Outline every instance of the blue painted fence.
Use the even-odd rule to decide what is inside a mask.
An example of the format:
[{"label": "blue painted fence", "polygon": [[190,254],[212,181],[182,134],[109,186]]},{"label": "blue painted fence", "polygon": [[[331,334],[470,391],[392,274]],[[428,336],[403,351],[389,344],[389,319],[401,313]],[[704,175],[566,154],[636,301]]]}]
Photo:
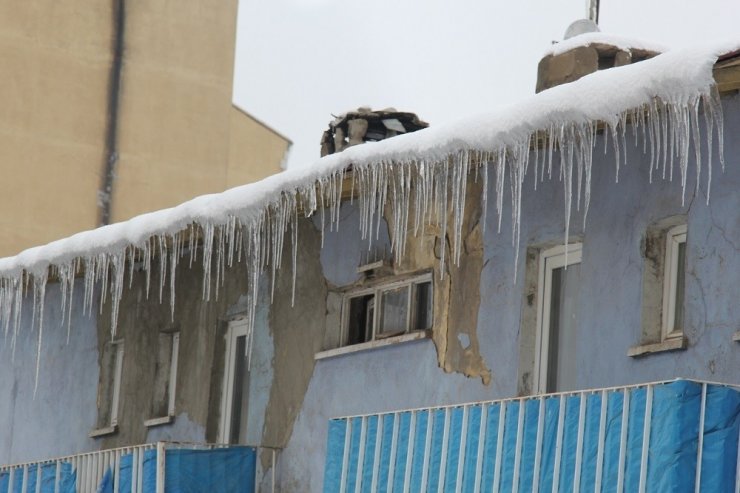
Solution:
[{"label": "blue painted fence", "polygon": [[738,450],[740,434],[740,390],[735,387],[682,380],[638,386],[573,393],[336,419],[330,420],[324,478],[324,493],[407,492],[451,492],[460,493],[513,492],[740,492],[740,463]]}]

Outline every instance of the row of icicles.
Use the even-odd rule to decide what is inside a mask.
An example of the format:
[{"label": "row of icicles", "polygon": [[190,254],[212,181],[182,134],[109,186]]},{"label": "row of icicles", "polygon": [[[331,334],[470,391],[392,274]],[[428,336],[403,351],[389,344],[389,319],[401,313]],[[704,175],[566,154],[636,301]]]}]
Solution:
[{"label": "row of icicles", "polygon": [[[450,235],[452,262],[460,262],[467,179],[482,180],[482,211],[487,210],[489,182],[492,178],[498,228],[500,232],[507,173],[511,199],[512,238],[515,254],[514,265],[518,264],[521,204],[527,174],[531,171],[533,189],[546,178],[556,177],[563,185],[565,201],[565,238],[566,244],[575,192],[575,210],[581,210],[585,226],[590,199],[592,158],[598,132],[604,132],[604,153],[610,141],[615,157],[615,178],[618,182],[620,164],[626,161],[628,128],[632,129],[634,141],[650,159],[650,181],[655,174],[672,181],[676,160],[684,198],[691,146],[694,150],[697,188],[702,171],[700,136],[702,121],[706,141],[707,201],[711,184],[713,133],[717,132],[720,161],[724,170],[722,112],[717,89],[699,96],[687,104],[669,103],[656,99],[652,104],[622,113],[611,122],[557,123],[521,138],[517,143],[488,150],[464,149],[449,153],[445,159],[426,160],[423,156],[410,156],[405,160],[354,163],[351,170],[332,172],[293,191],[284,191],[275,201],[260,210],[246,210],[222,223],[196,222],[181,232],[153,236],[145,243],[78,258],[31,273],[24,271],[14,277],[0,277],[0,322],[13,353],[23,321],[23,306],[30,287],[33,300],[30,327],[38,330],[35,389],[38,384],[44,322],[44,305],[47,280],[52,279],[60,284],[63,321],[69,338],[72,322],[72,303],[77,277],[83,276],[84,313],[91,315],[94,308],[101,312],[109,296],[111,308],[111,336],[116,334],[119,305],[127,283],[130,288],[137,270],[145,274],[148,298],[153,273],[160,303],[164,301],[165,285],[174,317],[177,264],[200,262],[203,270],[203,301],[217,297],[228,268],[238,261],[248,263],[248,335],[247,352],[251,353],[252,332],[261,275],[269,272],[274,292],[275,273],[279,269],[286,235],[290,235],[294,300],[298,241],[297,222],[300,218],[318,214],[323,238],[324,229],[339,230],[345,180],[351,182],[350,200],[359,204],[361,237],[371,243],[378,234],[386,216],[390,216],[392,251],[397,258],[403,257],[408,233],[416,235],[429,223],[438,226],[441,238]],[[441,270],[447,261],[442,248]]]}]

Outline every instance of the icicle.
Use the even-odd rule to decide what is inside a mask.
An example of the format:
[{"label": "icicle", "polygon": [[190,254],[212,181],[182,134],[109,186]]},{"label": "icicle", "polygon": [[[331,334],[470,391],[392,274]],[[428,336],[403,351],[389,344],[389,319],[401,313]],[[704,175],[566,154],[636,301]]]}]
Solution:
[{"label": "icicle", "polygon": [[[535,191],[546,175],[553,180],[553,159],[560,160],[557,176],[563,186],[565,241],[567,245],[573,205],[583,216],[584,229],[590,205],[593,157],[597,134],[602,127],[605,153],[611,140],[615,161],[615,182],[619,180],[620,166],[627,165],[627,126],[631,124],[636,147],[641,134],[643,155],[649,155],[649,181],[660,169],[663,179],[672,179],[675,159],[681,176],[682,198],[685,194],[691,145],[696,163],[696,191],[700,189],[702,169],[701,130],[706,131],[707,202],[710,196],[714,129],[717,133],[718,158],[724,170],[722,106],[716,86],[680,102],[655,98],[639,108],[631,108],[606,118],[603,123],[592,121],[568,121],[556,118],[527,133],[509,135],[487,149],[472,148],[463,144],[442,154],[390,157],[353,163],[348,177],[342,167],[280,193],[262,207],[225,215],[219,219],[191,220],[180,232],[162,231],[136,245],[127,245],[111,251],[93,251],[42,270],[23,271],[0,280],[0,317],[6,341],[10,335],[13,352],[21,326],[24,294],[31,282],[34,294],[31,328],[38,326],[37,375],[40,356],[45,286],[49,275],[60,280],[62,324],[66,321],[68,342],[70,336],[75,276],[83,268],[83,312],[91,316],[96,301],[100,311],[110,302],[112,335],[117,327],[126,269],[131,289],[139,263],[146,277],[146,295],[148,300],[152,274],[158,259],[160,304],[165,284],[169,282],[171,316],[174,320],[176,269],[187,248],[190,268],[196,260],[203,263],[202,299],[209,302],[213,285],[216,300],[230,268],[244,256],[247,273],[248,350],[251,354],[254,318],[260,295],[267,297],[267,286],[259,287],[269,273],[271,301],[274,296],[286,240],[291,242],[292,283],[291,304],[295,303],[296,291],[299,208],[306,219],[318,212],[323,246],[327,220],[330,233],[340,231],[344,178],[350,188],[349,201],[357,201],[360,234],[370,253],[374,242],[378,241],[386,220],[391,239],[391,253],[396,260],[405,256],[409,232],[424,235],[426,225],[437,226],[442,247],[439,264],[441,277],[445,275],[447,255],[459,266],[464,245],[463,229],[468,180],[481,178],[483,232],[487,222],[489,171],[495,173],[491,184],[496,196],[497,232],[501,231],[508,175],[511,204],[511,228],[516,280],[519,257],[524,180],[532,164]],[[199,239],[202,243],[202,257],[197,255]]]},{"label": "icicle", "polygon": [[43,324],[46,284],[47,286],[48,269],[42,271],[34,274],[33,290],[34,318],[37,311],[38,313],[38,335],[35,374],[34,389],[33,395],[35,400],[36,393],[38,388],[40,369],[41,354],[43,334]]},{"label": "icicle", "polygon": [[294,213],[294,219],[291,225],[292,231],[292,278],[291,301],[291,307],[295,306],[296,280],[298,267],[297,264],[298,235],[298,223],[297,206]]},{"label": "icicle", "polygon": [[175,282],[178,259],[179,258],[178,253],[180,246],[180,236],[177,235],[172,237],[173,246],[170,257],[170,304],[171,320],[174,324],[175,299],[176,301],[175,286]]},{"label": "icicle", "polygon": [[77,260],[73,260],[70,264],[68,273],[69,293],[68,311],[67,318],[67,336],[66,341],[68,345],[70,341],[71,329],[71,323],[73,307],[74,290],[75,282],[75,278],[77,270],[78,264]]}]

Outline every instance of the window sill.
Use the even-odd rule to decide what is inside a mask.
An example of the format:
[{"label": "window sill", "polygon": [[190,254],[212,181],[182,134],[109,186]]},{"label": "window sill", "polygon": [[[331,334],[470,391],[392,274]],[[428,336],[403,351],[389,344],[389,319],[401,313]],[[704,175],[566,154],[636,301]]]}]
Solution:
[{"label": "window sill", "polygon": [[402,343],[431,338],[431,331],[416,331],[400,335],[353,345],[326,350],[315,354],[315,360],[320,360],[334,357],[357,352],[371,350]]},{"label": "window sill", "polygon": [[683,350],[687,349],[687,338],[684,336],[678,337],[670,338],[658,343],[645,344],[631,347],[626,354],[630,357],[642,357],[650,354],[670,351]]},{"label": "window sill", "polygon": [[154,427],[173,423],[175,421],[175,417],[171,415],[163,416],[164,417],[152,418],[144,421],[144,427]]},{"label": "window sill", "polygon": [[96,429],[90,432],[89,435],[90,438],[97,438],[105,436],[114,434],[118,432],[118,425],[116,424],[110,426]]}]

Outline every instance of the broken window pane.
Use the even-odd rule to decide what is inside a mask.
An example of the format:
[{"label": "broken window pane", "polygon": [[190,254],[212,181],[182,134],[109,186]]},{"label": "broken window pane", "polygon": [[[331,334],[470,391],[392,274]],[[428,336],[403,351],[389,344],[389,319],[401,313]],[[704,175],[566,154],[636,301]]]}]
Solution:
[{"label": "broken window pane", "polygon": [[388,289],[382,292],[382,315],[376,338],[386,337],[406,332],[408,325],[408,320],[409,296],[410,286],[409,285],[393,289]]}]

